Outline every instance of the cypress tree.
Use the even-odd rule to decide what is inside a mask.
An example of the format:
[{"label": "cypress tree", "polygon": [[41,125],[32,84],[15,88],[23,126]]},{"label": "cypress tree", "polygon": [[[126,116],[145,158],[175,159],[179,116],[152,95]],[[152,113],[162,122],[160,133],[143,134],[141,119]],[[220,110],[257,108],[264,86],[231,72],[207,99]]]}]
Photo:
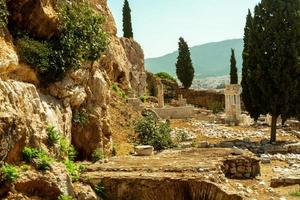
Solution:
[{"label": "cypress tree", "polygon": [[255,9],[255,13],[253,19],[248,21],[252,21],[248,32],[245,31],[245,36],[246,42],[244,50],[244,55],[246,58],[243,65],[243,79],[242,84],[247,92],[243,92],[242,96],[247,105],[249,102],[254,106],[245,106],[250,114],[258,117],[259,114],[265,114],[269,113],[272,117],[271,134],[271,138],[270,142],[276,142],[276,124],[278,116],[282,115],[285,119],[297,113],[297,111],[292,111],[295,107],[295,102],[297,91],[296,84],[299,73],[298,61],[299,43],[298,39],[300,35],[299,26],[299,20],[298,11],[300,10],[299,1],[291,0],[263,0]]},{"label": "cypress tree", "polygon": [[231,49],[231,57],[230,61],[231,65],[230,66],[230,84],[238,84],[238,76],[237,72],[236,61],[234,49]]},{"label": "cypress tree", "polygon": [[124,1],[123,10],[123,36],[127,38],[133,38],[132,24],[131,19],[131,11],[128,0],[126,0]]},{"label": "cypress tree", "polygon": [[[248,10],[248,14],[247,16],[246,23],[244,31],[244,47],[242,56],[243,56],[242,80],[241,83],[242,88],[242,92],[241,96],[245,107],[246,109],[249,113],[251,117],[255,119],[255,121],[257,120],[260,114],[258,106],[258,102],[255,101],[258,100],[260,95],[259,95],[256,83],[252,80],[253,76],[251,76],[252,71],[251,70],[251,66],[253,66],[250,61],[255,62],[255,60],[254,55],[250,53],[253,49],[253,37],[254,33],[253,26],[253,18],[250,10]],[[255,9],[257,11],[259,7],[257,5]]]},{"label": "cypress tree", "polygon": [[194,68],[192,62],[189,48],[187,44],[183,38],[181,37],[180,36],[179,43],[179,50],[178,48],[179,54],[177,58],[176,69],[176,73],[178,78],[181,82],[185,89],[188,89],[192,84],[194,77]]}]

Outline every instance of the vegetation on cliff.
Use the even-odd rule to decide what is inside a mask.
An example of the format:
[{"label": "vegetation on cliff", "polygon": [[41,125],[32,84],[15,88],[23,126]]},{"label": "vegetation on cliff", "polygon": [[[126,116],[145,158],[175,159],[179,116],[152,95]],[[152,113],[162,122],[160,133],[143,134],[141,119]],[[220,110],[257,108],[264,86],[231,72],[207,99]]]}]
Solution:
[{"label": "vegetation on cliff", "polygon": [[63,77],[65,72],[69,69],[75,69],[80,67],[83,61],[94,61],[98,59],[106,47],[106,33],[102,30],[102,26],[104,19],[101,15],[92,9],[88,4],[74,1],[72,4],[64,3],[60,3],[58,11],[60,22],[60,33],[48,40],[43,40],[37,39],[27,34],[25,31],[13,30],[12,31],[16,39],[16,44],[21,60],[26,63],[34,67],[39,73],[42,82],[47,83],[58,80]]},{"label": "vegetation on cliff", "polygon": [[176,79],[172,76],[166,72],[160,72],[156,74],[156,76],[162,79],[170,80],[171,81],[175,81],[176,83]]}]

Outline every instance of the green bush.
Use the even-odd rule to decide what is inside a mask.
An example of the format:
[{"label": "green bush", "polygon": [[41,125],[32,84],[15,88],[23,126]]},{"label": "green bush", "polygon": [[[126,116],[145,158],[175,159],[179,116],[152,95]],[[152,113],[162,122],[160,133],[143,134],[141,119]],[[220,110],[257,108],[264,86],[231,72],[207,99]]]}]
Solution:
[{"label": "green bush", "polygon": [[138,135],[139,143],[145,145],[151,145],[157,150],[161,150],[172,147],[172,142],[170,133],[171,129],[168,123],[158,122],[152,117],[151,116],[147,116],[135,123],[135,132],[139,134]]},{"label": "green bush", "polygon": [[81,111],[75,111],[74,115],[73,116],[73,122],[82,125],[80,126],[84,126],[88,124],[89,122],[89,113],[84,109],[79,110]]},{"label": "green bush", "polygon": [[74,161],[77,155],[77,152],[75,148],[71,143],[68,148],[68,158],[70,161]]},{"label": "green bush", "polygon": [[60,158],[63,159],[66,157],[68,157],[69,160],[73,161],[76,157],[77,156],[77,152],[74,146],[68,141],[67,140],[66,138],[62,137],[59,142],[60,146]]},{"label": "green bush", "polygon": [[209,105],[209,110],[212,110],[214,114],[216,114],[222,112],[224,109],[224,105],[220,102],[214,102]]},{"label": "green bush", "polygon": [[103,159],[104,157],[103,151],[100,149],[98,148],[93,152],[92,157],[92,161],[95,162],[96,162]]},{"label": "green bush", "polygon": [[75,69],[80,67],[82,62],[89,60],[94,61],[99,58],[101,54],[106,48],[106,36],[101,27],[103,23],[104,19],[86,3],[75,1],[71,3],[60,1],[58,8],[59,12],[60,26],[60,31],[58,35],[46,41],[39,40],[29,37],[26,32],[21,35],[22,31],[11,30],[19,36],[16,42],[21,61],[33,66],[39,73],[41,81],[46,84],[63,78],[65,72],[69,69]]},{"label": "green bush", "polygon": [[8,164],[4,164],[1,168],[0,174],[1,176],[1,181],[6,182],[14,182],[19,176],[19,171],[15,166]]},{"label": "green bush", "polygon": [[112,90],[119,96],[122,98],[127,99],[128,98],[124,91],[115,84],[112,85]]},{"label": "green bush", "polygon": [[58,198],[58,200],[75,200],[72,196],[66,195],[60,195]]},{"label": "green bush", "polygon": [[179,142],[183,142],[187,141],[188,137],[188,133],[187,132],[183,130],[180,130],[176,132],[176,140]]},{"label": "green bush", "polygon": [[51,167],[52,160],[47,154],[43,152],[39,152],[36,159],[34,159],[35,165],[36,163],[36,168],[39,170],[46,171],[44,170],[49,170]]},{"label": "green bush", "polygon": [[28,162],[32,162],[34,158],[37,158],[38,154],[42,152],[42,151],[35,148],[28,147],[24,147],[23,152],[22,150],[23,159]]},{"label": "green bush", "polygon": [[296,192],[292,192],[291,191],[290,196],[296,197],[300,197],[300,191],[294,191]]},{"label": "green bush", "polygon": [[25,161],[33,163],[32,162],[36,163],[35,164],[37,169],[40,170],[46,170],[50,169],[52,161],[52,159],[42,150],[41,150],[34,148],[28,147],[24,147],[23,151],[22,152],[23,157]]},{"label": "green bush", "polygon": [[101,182],[100,182],[93,188],[96,194],[100,197],[105,200],[106,198],[107,200],[106,196],[104,184]]},{"label": "green bush", "polygon": [[53,126],[49,126],[48,128],[47,126],[46,132],[47,130],[48,139],[48,143],[51,145],[57,144],[60,139],[60,134],[57,130],[56,131],[54,126]]},{"label": "green bush", "polygon": [[61,22],[60,30],[61,32],[58,42],[58,44],[67,64],[67,69],[69,64],[70,67],[79,66],[78,60],[79,61],[89,60],[93,61],[98,59],[106,47],[106,33],[102,30],[102,26],[104,19],[99,13],[92,9],[90,5],[86,3],[78,1],[72,1],[72,4],[64,2],[60,4],[59,9],[59,18]]},{"label": "green bush", "polygon": [[176,82],[176,79],[172,76],[169,74],[165,72],[159,72],[161,73],[157,73],[156,76],[162,79],[164,79],[174,81]]},{"label": "green bush", "polygon": [[0,0],[0,29],[4,29],[6,26],[8,22],[8,16],[9,14],[7,9],[6,0]]},{"label": "green bush", "polygon": [[60,141],[60,152],[62,157],[67,156],[68,154],[70,144],[69,143],[66,138],[61,138]]},{"label": "green bush", "polygon": [[139,98],[141,102],[145,103],[147,101],[148,97],[146,96],[140,96]]},{"label": "green bush", "polygon": [[23,164],[20,168],[23,172],[24,170],[24,172],[29,170],[30,168],[30,166],[26,164]]},{"label": "green bush", "polygon": [[79,180],[81,172],[82,172],[83,168],[81,165],[77,164],[72,161],[68,160],[66,160],[65,162],[64,160],[64,165],[65,165],[68,172],[71,177],[73,183],[74,182],[75,182]]}]

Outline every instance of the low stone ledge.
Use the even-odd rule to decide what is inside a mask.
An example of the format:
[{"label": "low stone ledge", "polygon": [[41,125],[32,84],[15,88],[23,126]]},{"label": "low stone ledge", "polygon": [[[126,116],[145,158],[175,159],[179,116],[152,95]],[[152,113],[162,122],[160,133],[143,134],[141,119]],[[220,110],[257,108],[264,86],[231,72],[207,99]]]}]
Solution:
[{"label": "low stone ledge", "polygon": [[287,186],[300,184],[300,177],[287,177],[283,178],[277,178],[271,179],[271,184],[270,186],[274,188],[283,186]]}]

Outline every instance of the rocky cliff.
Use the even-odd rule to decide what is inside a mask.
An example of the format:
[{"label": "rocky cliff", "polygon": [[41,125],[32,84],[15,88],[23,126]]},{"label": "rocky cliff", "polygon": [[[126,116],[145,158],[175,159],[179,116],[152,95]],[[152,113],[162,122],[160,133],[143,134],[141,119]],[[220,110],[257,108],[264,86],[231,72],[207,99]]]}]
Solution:
[{"label": "rocky cliff", "polygon": [[[41,126],[31,127],[32,131],[30,134],[37,133],[38,137],[42,137],[46,125],[51,123],[71,139],[79,151],[83,158],[88,158],[96,148],[105,148],[110,149],[111,140],[110,119],[110,115],[107,111],[107,106],[110,100],[110,88],[112,83],[116,82],[125,90],[133,90],[138,95],[143,95],[146,83],[145,78],[143,50],[138,43],[131,39],[119,38],[116,35],[117,30],[114,20],[105,0],[97,1],[89,1],[93,7],[105,17],[104,29],[108,36],[108,46],[106,51],[99,60],[92,64],[87,62],[84,67],[80,69],[68,72],[64,79],[58,82],[52,84],[46,88],[40,88],[34,71],[22,63],[19,63],[17,54],[11,36],[8,32],[5,37],[0,38],[1,47],[0,52],[1,61],[0,66],[1,82],[2,108],[1,112],[12,116],[0,116],[9,120],[25,116]],[[43,0],[35,1],[31,0],[21,1],[16,0],[8,2],[8,9],[10,13],[10,23],[24,29],[30,33],[42,38],[49,38],[56,34],[58,30],[58,19],[55,9],[56,1]],[[83,128],[79,128],[77,124],[72,123],[72,112],[79,111],[83,109],[89,111],[90,121]],[[55,105],[54,100],[60,107],[63,113],[68,113],[68,118],[60,114],[56,115],[52,115],[52,121],[47,120],[45,108],[49,112],[55,113],[57,109],[52,111],[51,106]],[[14,108],[14,117],[11,111],[4,111],[3,105]],[[49,102],[43,96],[54,99],[53,101]],[[24,106],[24,110],[18,105],[22,102]],[[70,127],[66,130],[63,130],[59,127]],[[28,137],[29,133],[22,132]],[[13,79],[19,81],[12,81],[8,79]],[[19,129],[18,124],[15,129]],[[10,93],[11,98],[7,97]],[[72,125],[72,132],[70,128]]]},{"label": "rocky cliff", "polygon": [[[116,83],[125,91],[133,91],[138,95],[144,94],[146,84],[144,66],[144,56],[143,51],[139,44],[132,39],[118,38],[115,22],[105,0],[89,0],[90,5],[106,19],[103,26],[108,38],[108,47],[98,60],[92,63],[86,62],[80,69],[68,71],[63,79],[51,84],[46,87],[39,84],[40,81],[33,66],[29,66],[19,61],[17,50],[13,43],[14,39],[6,29],[5,34],[0,39],[0,161],[17,164],[22,160],[21,153],[25,146],[35,147],[43,150],[51,155],[55,154],[47,139],[47,127],[52,126],[69,142],[73,144],[78,152],[78,159],[90,159],[95,150],[99,149],[109,156],[112,146],[111,114],[108,109],[111,99],[111,84]],[[59,21],[56,11],[56,0],[14,0],[7,3],[9,14],[9,26],[16,26],[22,29],[38,38],[48,39],[57,34]],[[20,183],[14,190],[21,192],[26,196],[31,196],[30,189]],[[28,176],[28,182],[35,183],[37,188],[39,183],[43,183],[44,175],[31,176],[32,180]],[[59,193],[74,195],[74,191],[60,190],[56,189],[50,198],[55,199]],[[86,114],[87,118],[84,123],[75,119],[82,114]],[[0,196],[8,193],[9,189],[0,192]],[[53,173],[53,180],[60,175]],[[54,181],[50,185],[61,184]],[[33,195],[42,197],[42,189],[40,194]]]}]

